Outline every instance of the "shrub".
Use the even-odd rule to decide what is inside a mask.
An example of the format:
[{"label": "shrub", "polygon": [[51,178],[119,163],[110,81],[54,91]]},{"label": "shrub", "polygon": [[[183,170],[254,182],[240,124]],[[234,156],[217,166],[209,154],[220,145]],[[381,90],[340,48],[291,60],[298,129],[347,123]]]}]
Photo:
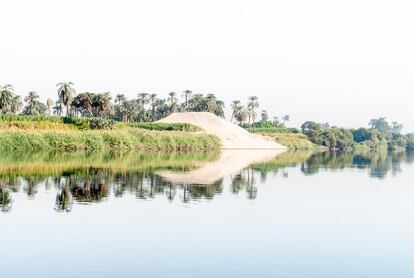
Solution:
[{"label": "shrub", "polygon": [[142,122],[138,123],[128,123],[127,126],[137,128],[145,129],[149,130],[168,131],[180,131],[193,132],[202,131],[202,129],[196,126],[190,124],[182,123],[169,123],[149,122]]},{"label": "shrub", "polygon": [[114,124],[114,121],[110,119],[102,118],[92,118],[90,119],[89,120],[89,128],[92,129],[112,129]]}]

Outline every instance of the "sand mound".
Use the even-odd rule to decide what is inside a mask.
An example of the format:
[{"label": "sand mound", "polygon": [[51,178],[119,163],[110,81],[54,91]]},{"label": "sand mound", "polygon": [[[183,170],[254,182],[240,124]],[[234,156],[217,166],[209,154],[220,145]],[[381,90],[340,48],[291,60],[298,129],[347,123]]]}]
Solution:
[{"label": "sand mound", "polygon": [[249,133],[249,132],[242,128],[211,113],[205,112],[188,112],[184,113],[174,113],[158,122],[167,123],[186,123],[198,126],[205,130],[208,133],[215,135],[221,139],[223,149],[286,149],[285,147],[275,142],[269,138]]}]

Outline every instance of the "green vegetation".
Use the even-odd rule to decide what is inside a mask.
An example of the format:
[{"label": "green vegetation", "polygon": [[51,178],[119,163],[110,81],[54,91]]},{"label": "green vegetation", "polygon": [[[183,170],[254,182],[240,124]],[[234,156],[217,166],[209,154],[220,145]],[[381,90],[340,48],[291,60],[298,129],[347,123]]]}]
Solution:
[{"label": "green vegetation", "polygon": [[275,141],[286,147],[290,150],[314,150],[319,149],[319,146],[309,141],[305,135],[298,133],[290,133],[292,134],[284,133],[277,134],[273,133],[268,133],[264,132],[266,133],[261,133],[262,135],[273,138]]},{"label": "green vegetation", "polygon": [[117,123],[112,120],[104,118],[80,118],[49,116],[0,115],[0,150],[6,151],[19,150],[26,150],[30,151],[47,150],[73,151],[108,150],[122,151],[129,150],[148,150],[152,151],[161,150],[169,151],[184,150],[195,150],[218,149],[221,143],[217,137],[203,133],[194,133],[202,129],[186,124],[142,123]]},{"label": "green vegetation", "polygon": [[309,121],[304,123],[302,126],[302,131],[309,139],[313,143],[324,146],[330,149],[345,150],[349,149],[372,150],[393,150],[399,151],[411,149],[413,140],[411,135],[405,135],[401,133],[403,126],[394,121],[391,125],[383,118],[370,120],[370,124],[371,128],[347,129],[346,128],[330,127],[329,124],[322,124]]},{"label": "green vegetation", "polygon": [[145,129],[149,130],[168,131],[176,131],[195,132],[202,131],[202,129],[196,126],[190,124],[172,123],[165,123],[151,122],[147,122],[145,123],[130,123],[126,124],[126,126],[131,127]]},{"label": "green vegetation", "polygon": [[49,150],[72,151],[105,150],[119,151],[136,150],[144,150],[155,151],[159,150],[170,151],[187,150],[185,151],[216,149],[220,147],[220,141],[217,137],[203,133],[199,134],[184,132],[148,131],[140,129],[125,129],[121,130],[70,130],[66,131],[62,130],[58,131],[0,131],[0,150],[5,151],[23,150],[30,151]]}]

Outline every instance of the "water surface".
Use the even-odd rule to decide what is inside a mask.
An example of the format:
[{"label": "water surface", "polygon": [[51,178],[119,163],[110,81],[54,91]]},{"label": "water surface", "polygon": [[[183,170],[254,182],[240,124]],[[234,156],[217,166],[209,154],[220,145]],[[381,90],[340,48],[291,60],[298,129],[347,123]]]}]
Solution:
[{"label": "water surface", "polygon": [[[0,277],[287,277],[414,277],[414,239],[414,154],[404,153],[395,154],[379,153],[358,154],[344,153],[286,153],[247,160],[248,153],[242,151],[224,154],[214,153],[163,154],[129,154],[125,155],[103,154],[0,154]],[[223,160],[233,165],[223,172]]]}]

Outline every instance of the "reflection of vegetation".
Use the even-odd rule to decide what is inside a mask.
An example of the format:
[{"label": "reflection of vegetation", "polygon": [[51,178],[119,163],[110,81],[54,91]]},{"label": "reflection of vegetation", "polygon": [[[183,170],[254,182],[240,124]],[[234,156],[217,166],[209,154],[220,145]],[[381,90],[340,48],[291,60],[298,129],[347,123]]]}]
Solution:
[{"label": "reflection of vegetation", "polygon": [[[0,161],[0,211],[9,211],[12,207],[12,192],[24,192],[30,199],[35,197],[39,186],[44,186],[46,190],[56,189],[55,211],[71,212],[74,203],[96,203],[107,199],[111,194],[118,198],[127,195],[135,196],[137,200],[145,200],[162,197],[171,202],[178,199],[185,203],[195,200],[211,199],[218,195],[222,194],[224,186],[222,179],[210,185],[184,184],[174,184],[163,179],[156,174],[157,170],[173,169],[181,171],[194,169],[193,163],[200,165],[206,161],[215,159],[215,154],[191,154],[143,154],[116,156],[109,154],[104,155],[82,154],[65,155],[47,154],[31,156],[25,155],[11,156],[2,154],[6,161]],[[367,169],[370,177],[384,178],[389,172],[396,174],[401,171],[401,162],[414,163],[414,153],[391,153],[381,152],[356,154],[344,152],[323,152],[319,153],[299,152],[283,153],[267,163],[256,164],[240,171],[231,177],[230,191],[234,194],[245,192],[248,199],[252,200],[257,198],[258,189],[256,185],[258,178],[264,181],[269,173],[277,173],[281,170],[284,177],[288,177],[287,167],[299,166],[302,173],[306,175],[317,174],[322,168],[331,170],[349,168]],[[29,159],[40,162],[38,166],[29,166]],[[16,156],[15,162],[11,159]]]},{"label": "reflection of vegetation", "polygon": [[216,160],[219,156],[218,152],[193,152],[189,153],[128,153],[124,154],[104,153],[37,153],[33,154],[27,153],[0,153],[0,177],[15,177],[20,176],[35,177],[59,176],[61,175],[65,176],[73,174],[88,174],[91,168],[100,168],[110,170],[114,172],[119,171],[128,171],[147,170],[151,171],[158,170],[183,171],[189,171],[197,168],[210,161]]},{"label": "reflection of vegetation", "polygon": [[0,187],[0,208],[2,212],[6,212],[10,211],[12,205],[12,201],[10,193],[6,190],[2,189],[2,187]]},{"label": "reflection of vegetation", "polygon": [[279,169],[287,167],[291,167],[303,162],[307,159],[312,156],[313,152],[302,151],[298,151],[296,152],[285,152],[277,156],[272,160],[265,163],[261,163],[255,164],[252,167],[254,170],[262,172],[276,171]]},{"label": "reflection of vegetation", "polygon": [[402,162],[411,163],[413,162],[413,153],[407,152],[393,152],[389,153],[385,152],[371,152],[359,154],[344,152],[325,152],[323,153],[318,153],[314,154],[301,165],[301,169],[304,174],[309,175],[316,174],[322,169],[336,169],[353,168],[368,169],[370,177],[384,178],[390,170],[394,175],[401,171],[400,166]]}]

